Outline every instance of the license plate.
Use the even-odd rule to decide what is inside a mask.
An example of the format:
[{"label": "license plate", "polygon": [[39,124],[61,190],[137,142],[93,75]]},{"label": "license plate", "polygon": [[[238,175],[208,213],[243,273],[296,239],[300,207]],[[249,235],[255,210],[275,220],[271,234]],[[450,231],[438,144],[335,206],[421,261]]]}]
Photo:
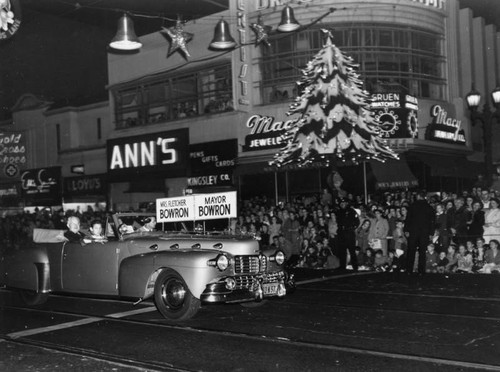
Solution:
[{"label": "license plate", "polygon": [[264,296],[276,295],[278,291],[278,284],[276,283],[266,283],[268,284],[263,284],[263,290]]}]

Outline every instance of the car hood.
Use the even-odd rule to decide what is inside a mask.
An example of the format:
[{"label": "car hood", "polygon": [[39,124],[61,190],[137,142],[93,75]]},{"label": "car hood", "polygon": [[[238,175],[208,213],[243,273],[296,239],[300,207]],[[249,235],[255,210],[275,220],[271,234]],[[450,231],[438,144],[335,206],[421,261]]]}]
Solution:
[{"label": "car hood", "polygon": [[148,232],[146,233],[131,234],[124,237],[125,240],[131,248],[135,247],[134,249],[144,250],[144,253],[154,251],[198,251],[202,250],[219,251],[224,251],[234,255],[251,255],[260,253],[258,240],[250,236],[214,234],[178,233],[156,232]]}]

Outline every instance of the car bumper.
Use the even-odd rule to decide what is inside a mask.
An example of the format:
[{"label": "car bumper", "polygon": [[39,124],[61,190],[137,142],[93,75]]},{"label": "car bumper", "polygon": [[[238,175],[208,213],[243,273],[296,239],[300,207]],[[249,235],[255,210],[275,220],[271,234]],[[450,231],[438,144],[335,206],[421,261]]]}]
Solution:
[{"label": "car bumper", "polygon": [[229,303],[253,301],[259,301],[265,298],[272,297],[281,297],[285,296],[289,287],[290,283],[287,283],[287,277],[283,271],[262,276],[252,275],[228,276],[220,278],[215,282],[208,284],[200,297],[200,301],[208,303]]}]

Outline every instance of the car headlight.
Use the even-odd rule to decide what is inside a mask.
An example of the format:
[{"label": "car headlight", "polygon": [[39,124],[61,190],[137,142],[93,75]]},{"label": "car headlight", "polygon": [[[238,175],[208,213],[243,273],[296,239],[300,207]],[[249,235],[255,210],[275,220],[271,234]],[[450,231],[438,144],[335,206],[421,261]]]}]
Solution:
[{"label": "car headlight", "polygon": [[210,260],[207,262],[208,266],[217,267],[219,271],[223,271],[227,269],[229,265],[229,260],[227,256],[223,254],[219,254],[215,259]]},{"label": "car headlight", "polygon": [[275,254],[270,257],[270,261],[275,262],[279,265],[282,265],[285,261],[285,257],[286,259],[284,252],[280,250],[278,250]]}]

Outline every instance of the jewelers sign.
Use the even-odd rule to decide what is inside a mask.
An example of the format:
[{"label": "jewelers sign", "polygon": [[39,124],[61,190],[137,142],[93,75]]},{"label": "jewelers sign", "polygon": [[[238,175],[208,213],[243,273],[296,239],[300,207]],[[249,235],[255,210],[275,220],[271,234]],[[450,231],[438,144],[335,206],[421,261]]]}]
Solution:
[{"label": "jewelers sign", "polygon": [[197,194],[189,196],[170,198],[156,199],[156,218],[158,222],[176,222],[185,221],[208,220],[226,218],[237,218],[237,200],[236,191],[231,192],[202,194]]},{"label": "jewelers sign", "polygon": [[250,129],[250,133],[245,138],[245,144],[242,151],[252,151],[284,147],[285,143],[282,136],[289,130],[298,119],[293,119],[281,121],[276,121],[273,116],[261,115],[257,114],[251,116],[246,123],[246,127]]},{"label": "jewelers sign", "polygon": [[432,123],[427,127],[426,138],[430,140],[455,144],[465,145],[466,143],[465,133],[461,121],[453,117],[449,117],[447,111],[439,105],[433,105],[431,108],[431,116],[433,119]]}]

